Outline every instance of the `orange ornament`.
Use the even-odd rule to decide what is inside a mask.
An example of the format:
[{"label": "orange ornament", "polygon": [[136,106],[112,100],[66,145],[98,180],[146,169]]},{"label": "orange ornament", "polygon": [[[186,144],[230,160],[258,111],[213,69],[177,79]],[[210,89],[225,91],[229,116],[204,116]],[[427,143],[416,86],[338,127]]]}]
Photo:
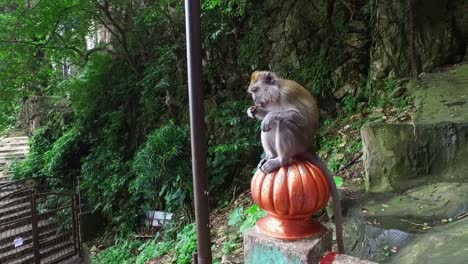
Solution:
[{"label": "orange ornament", "polygon": [[304,160],[299,160],[281,168],[274,172],[267,174],[258,169],[251,180],[251,188],[252,196],[255,202],[269,214],[267,216],[257,221],[257,225],[261,232],[272,237],[288,240],[293,240],[305,238],[313,236],[325,228],[319,223],[311,218],[311,216],[326,206],[330,196],[330,187],[325,174],[319,168],[308,161]]}]

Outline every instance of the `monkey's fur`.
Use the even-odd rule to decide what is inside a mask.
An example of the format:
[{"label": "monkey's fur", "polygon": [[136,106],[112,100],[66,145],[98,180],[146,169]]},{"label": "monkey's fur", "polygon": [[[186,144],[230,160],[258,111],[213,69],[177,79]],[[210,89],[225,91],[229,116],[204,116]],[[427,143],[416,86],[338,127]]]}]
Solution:
[{"label": "monkey's fur", "polygon": [[342,231],[342,223],[341,206],[336,185],[331,174],[326,166],[314,152],[310,152],[312,143],[318,131],[319,117],[319,111],[315,99],[304,87],[293,81],[279,78],[275,73],[266,71],[257,71],[252,74],[248,91],[252,96],[255,105],[248,108],[247,113],[249,117],[261,119],[261,140],[266,156],[258,163],[258,168],[267,173],[272,172],[288,164],[294,159],[306,159],[321,169],[327,177],[334,205],[334,213],[336,229],[336,236],[339,253],[343,253],[344,249]]}]

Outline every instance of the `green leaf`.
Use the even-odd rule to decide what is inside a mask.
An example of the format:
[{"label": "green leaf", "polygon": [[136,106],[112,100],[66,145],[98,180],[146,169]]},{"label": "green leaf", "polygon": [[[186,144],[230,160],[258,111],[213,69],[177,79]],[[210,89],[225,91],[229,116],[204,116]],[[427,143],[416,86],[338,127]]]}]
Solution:
[{"label": "green leaf", "polygon": [[242,221],[243,219],[243,211],[242,207],[237,207],[239,208],[235,208],[230,215],[228,221],[228,225],[235,225]]},{"label": "green leaf", "polygon": [[344,182],[343,178],[338,176],[335,176],[333,177],[336,185],[338,187],[342,186]]},{"label": "green leaf", "polygon": [[244,213],[245,215],[252,214],[258,211],[259,211],[259,206],[256,204],[253,205],[247,209],[246,209]]}]

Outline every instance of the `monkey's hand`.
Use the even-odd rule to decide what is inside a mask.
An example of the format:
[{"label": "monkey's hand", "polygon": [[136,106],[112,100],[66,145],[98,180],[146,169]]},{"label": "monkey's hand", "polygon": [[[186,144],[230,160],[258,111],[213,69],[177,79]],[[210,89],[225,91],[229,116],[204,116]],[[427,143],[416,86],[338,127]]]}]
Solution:
[{"label": "monkey's hand", "polygon": [[255,118],[255,116],[257,112],[257,106],[252,106],[248,108],[247,111],[247,115],[251,118]]}]

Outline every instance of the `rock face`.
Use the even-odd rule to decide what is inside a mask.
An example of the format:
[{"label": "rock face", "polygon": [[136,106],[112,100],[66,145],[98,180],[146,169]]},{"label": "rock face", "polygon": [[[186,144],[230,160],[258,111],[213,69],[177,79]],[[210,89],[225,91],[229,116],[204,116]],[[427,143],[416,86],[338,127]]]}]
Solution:
[{"label": "rock face", "polygon": [[[243,17],[238,20],[232,31],[224,32],[218,27],[206,29],[207,43],[211,43],[214,39],[218,39],[219,43],[205,46],[205,61],[212,61],[208,65],[220,65],[213,68],[209,81],[207,94],[223,98],[244,86],[250,72],[259,69],[265,69],[275,71],[281,76],[293,79],[302,84],[317,96],[324,110],[333,113],[335,109],[335,103],[347,96],[366,97],[365,81],[369,79],[381,79],[389,76],[402,77],[413,76],[423,71],[429,72],[446,63],[458,62],[465,56],[468,37],[468,2],[464,0],[428,0],[424,1],[410,0],[385,1],[369,0],[342,1],[330,0],[309,1],[305,0],[294,0],[277,1],[253,1]],[[230,86],[236,89],[225,89]]]},{"label": "rock face", "polygon": [[468,63],[453,68],[445,72],[425,75],[421,81],[409,83],[415,98],[416,110],[414,123],[385,124],[376,122],[364,125],[361,130],[363,141],[367,190],[372,192],[391,191],[403,191],[415,186],[439,182],[463,182],[468,181],[468,164],[465,159],[468,155]]},{"label": "rock face", "polygon": [[419,1],[413,0],[379,1],[373,0],[372,6],[374,11],[372,15],[372,36],[371,61],[369,75],[372,79],[384,78],[391,74],[401,77],[415,75],[421,72],[430,71],[440,65],[459,61],[459,56],[463,53],[467,43],[466,22],[468,3],[463,0],[441,0]]},{"label": "rock face", "polygon": [[393,124],[369,123],[362,127],[362,134],[365,157],[365,163],[367,190],[372,192],[385,191],[403,191],[415,186],[444,181],[461,181],[468,180],[468,164],[465,159],[468,155],[468,123],[456,123],[443,122],[432,124],[417,123],[413,124]]},{"label": "rock face", "polygon": [[[228,63],[232,63],[234,68],[244,67],[250,70],[259,69],[269,69],[278,73],[282,76],[296,80],[318,95],[329,98],[336,92],[337,99],[347,95],[354,95],[367,76],[370,49],[369,1],[354,1],[350,4],[345,1],[324,0],[312,1],[302,0],[296,1],[288,0],[286,1],[253,1],[251,11],[246,12],[246,17],[237,35],[238,39],[233,39],[234,46],[231,50],[237,50],[237,54],[232,52],[223,56],[215,50],[209,51],[210,59],[223,61],[226,68]],[[222,79],[230,80],[228,76]],[[237,55],[231,59],[232,54]]]}]

